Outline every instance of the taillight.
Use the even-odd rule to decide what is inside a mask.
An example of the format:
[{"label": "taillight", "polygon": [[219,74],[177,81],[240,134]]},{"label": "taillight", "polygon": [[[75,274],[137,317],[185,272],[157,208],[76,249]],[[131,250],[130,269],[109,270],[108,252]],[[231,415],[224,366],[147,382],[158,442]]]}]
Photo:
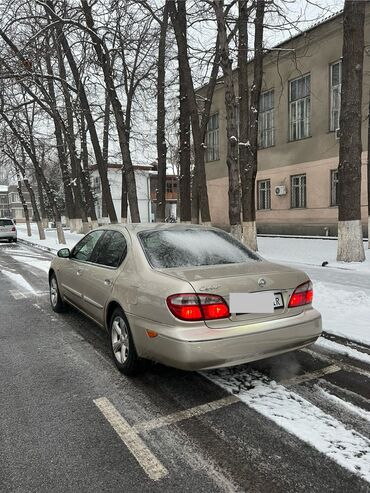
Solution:
[{"label": "taillight", "polygon": [[216,295],[204,294],[191,294],[185,293],[183,294],[177,294],[167,297],[167,303],[168,307],[173,315],[181,320],[192,321],[208,320],[215,319],[226,318],[230,316],[229,309],[222,297]]},{"label": "taillight", "polygon": [[11,231],[14,232],[16,231],[16,227],[14,226],[13,226]]},{"label": "taillight", "polygon": [[311,281],[309,281],[304,283],[297,287],[291,296],[288,307],[290,308],[295,307],[301,306],[312,303],[313,297],[313,286]]}]

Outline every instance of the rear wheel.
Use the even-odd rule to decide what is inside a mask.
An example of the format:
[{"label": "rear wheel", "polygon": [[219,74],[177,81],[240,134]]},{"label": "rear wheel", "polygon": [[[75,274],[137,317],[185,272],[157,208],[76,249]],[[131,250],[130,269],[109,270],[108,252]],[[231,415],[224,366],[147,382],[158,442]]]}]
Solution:
[{"label": "rear wheel", "polygon": [[50,300],[51,306],[54,312],[59,313],[65,311],[65,304],[62,299],[60,294],[58,285],[57,280],[55,274],[52,274],[49,284],[50,292]]},{"label": "rear wheel", "polygon": [[128,322],[123,312],[120,308],[116,308],[113,313],[110,322],[109,329],[112,354],[116,365],[120,372],[126,375],[132,376],[137,374],[142,368],[142,360],[138,357]]}]

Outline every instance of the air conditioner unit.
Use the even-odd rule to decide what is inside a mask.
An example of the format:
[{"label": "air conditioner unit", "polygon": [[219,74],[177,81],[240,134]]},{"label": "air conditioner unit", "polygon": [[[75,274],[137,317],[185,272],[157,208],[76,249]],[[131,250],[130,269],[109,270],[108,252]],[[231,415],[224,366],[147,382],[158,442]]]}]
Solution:
[{"label": "air conditioner unit", "polygon": [[286,187],[287,186],[281,185],[279,186],[275,186],[275,195],[280,196],[286,195],[287,192]]},{"label": "air conditioner unit", "polygon": [[336,128],[338,129],[335,129],[335,138],[336,140],[340,140],[340,128]]}]

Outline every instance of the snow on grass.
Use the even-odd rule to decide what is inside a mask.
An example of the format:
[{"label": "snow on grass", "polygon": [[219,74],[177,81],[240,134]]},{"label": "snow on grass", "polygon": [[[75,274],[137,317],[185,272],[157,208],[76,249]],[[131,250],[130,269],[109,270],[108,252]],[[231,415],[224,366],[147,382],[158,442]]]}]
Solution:
[{"label": "snow on grass", "polygon": [[329,333],[353,339],[361,343],[370,344],[370,293],[360,290],[351,290],[339,288],[337,284],[318,281],[314,283],[314,306],[322,313],[324,330]]},{"label": "snow on grass", "polygon": [[336,262],[337,246],[338,243],[336,239],[331,240],[304,238],[258,237],[258,243],[259,253],[268,260],[289,262],[321,266],[324,261],[327,261],[329,266],[349,270],[361,271],[370,273],[370,249],[368,249],[368,243],[364,241],[364,247],[367,261],[359,263]]},{"label": "snow on grass", "polygon": [[5,275],[14,283],[20,288],[21,288],[26,291],[33,293],[33,294],[36,293],[32,286],[27,282],[21,274],[19,274],[2,269],[1,272]]},{"label": "snow on grass", "polygon": [[269,379],[258,372],[245,367],[237,367],[202,373],[210,380],[232,393],[236,392],[241,400],[250,407],[300,439],[304,441],[346,469],[360,476],[370,483],[370,440],[337,420],[297,394]]},{"label": "snow on grass", "polygon": [[332,352],[337,352],[344,355],[367,364],[370,365],[370,355],[357,350],[348,346],[341,344],[335,342],[322,337],[317,340],[315,344]]}]

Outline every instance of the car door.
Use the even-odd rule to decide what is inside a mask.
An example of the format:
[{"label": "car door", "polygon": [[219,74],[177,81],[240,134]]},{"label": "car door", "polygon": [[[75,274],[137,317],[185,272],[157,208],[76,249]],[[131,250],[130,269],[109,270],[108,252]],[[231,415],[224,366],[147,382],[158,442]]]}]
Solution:
[{"label": "car door", "polygon": [[80,309],[84,309],[83,304],[83,288],[85,268],[88,263],[93,252],[99,240],[104,235],[104,230],[96,230],[89,233],[81,239],[73,249],[69,258],[65,260],[64,264],[61,268],[58,275],[61,288],[65,298]]},{"label": "car door", "polygon": [[83,295],[84,311],[98,323],[104,326],[104,309],[113,287],[115,281],[120,272],[119,268],[126,255],[127,249],[127,242],[123,233],[115,230],[108,230],[100,240],[95,249],[89,263],[85,268],[83,280]]}]

